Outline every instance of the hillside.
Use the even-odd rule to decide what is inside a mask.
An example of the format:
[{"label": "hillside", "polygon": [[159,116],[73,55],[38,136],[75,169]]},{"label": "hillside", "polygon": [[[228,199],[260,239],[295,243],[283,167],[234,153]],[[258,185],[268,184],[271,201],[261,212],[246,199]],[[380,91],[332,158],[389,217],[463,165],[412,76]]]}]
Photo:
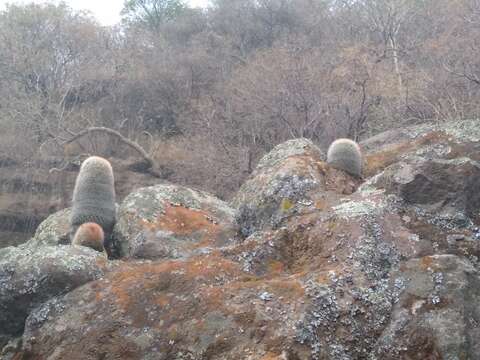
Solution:
[{"label": "hillside", "polygon": [[1,359],[256,359],[261,360],[348,359],[479,359],[480,349],[480,229],[480,120],[469,120],[413,126],[381,133],[361,143],[365,156],[363,180],[328,166],[323,152],[308,139],[295,139],[279,145],[264,157],[228,204],[203,191],[169,183],[134,189],[119,205],[113,240],[116,259],[108,259],[88,248],[63,245],[68,229],[68,209],[49,217],[25,245],[0,249],[0,342],[4,346]]}]

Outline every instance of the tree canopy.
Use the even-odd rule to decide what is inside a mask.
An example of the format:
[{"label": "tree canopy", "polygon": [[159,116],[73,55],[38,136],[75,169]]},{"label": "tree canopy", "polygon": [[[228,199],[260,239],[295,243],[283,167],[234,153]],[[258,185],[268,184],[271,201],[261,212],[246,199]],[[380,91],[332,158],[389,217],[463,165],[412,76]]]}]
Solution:
[{"label": "tree canopy", "polygon": [[[57,154],[65,140],[89,127],[106,127],[146,147],[149,156],[166,169],[172,181],[202,188],[227,196],[243,181],[260,157],[278,143],[293,137],[306,136],[325,148],[336,137],[350,137],[359,140],[383,130],[428,121],[480,117],[480,1],[473,0],[214,0],[208,9],[192,9],[180,0],[126,0],[123,11],[124,23],[115,27],[101,26],[90,14],[73,10],[63,3],[10,5],[0,12],[0,153],[22,160],[38,156]],[[76,152],[108,152],[123,154],[118,145],[95,140],[95,135]]]},{"label": "tree canopy", "polygon": [[144,25],[153,30],[158,30],[162,24],[173,20],[179,16],[186,8],[183,2],[179,0],[125,0],[122,14],[127,22],[140,24]]}]

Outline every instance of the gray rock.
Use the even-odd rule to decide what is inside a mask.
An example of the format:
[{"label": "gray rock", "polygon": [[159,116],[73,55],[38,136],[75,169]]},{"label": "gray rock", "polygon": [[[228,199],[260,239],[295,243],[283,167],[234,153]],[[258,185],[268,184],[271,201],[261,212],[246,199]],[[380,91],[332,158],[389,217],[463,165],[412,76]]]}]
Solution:
[{"label": "gray rock", "polygon": [[24,246],[19,248],[10,247],[0,250],[0,336],[16,336],[21,335],[26,317],[35,307],[52,298],[65,293],[79,286],[102,276],[106,267],[106,258],[90,248],[67,246],[46,246],[34,249]]},{"label": "gray rock", "polygon": [[125,257],[149,259],[164,258],[184,258],[196,253],[208,251],[212,248],[233,244],[237,229],[234,218],[234,211],[224,202],[207,193],[190,189],[182,186],[164,184],[140,189],[127,196],[119,208],[117,224],[114,229],[114,245],[119,257]]},{"label": "gray rock", "polygon": [[449,213],[456,211],[471,217],[478,216],[478,210],[480,206],[480,164],[468,158],[460,158],[449,160],[437,159],[429,160],[424,158],[412,157],[404,161],[391,165],[376,180],[376,186],[398,195],[409,203],[419,205],[430,211],[445,211]]},{"label": "gray rock", "polygon": [[[23,338],[20,337],[9,340],[7,343],[3,348],[0,353],[0,356],[2,360],[11,360],[15,359],[15,353],[21,349],[22,343],[22,339]],[[0,343],[3,343],[1,339],[0,338]]]},{"label": "gray rock", "polygon": [[376,359],[403,359],[408,358],[423,359],[427,358],[442,359],[477,359],[480,352],[480,325],[480,280],[479,273],[469,261],[453,255],[437,255],[408,261],[402,268],[400,275],[409,279],[408,284],[399,301],[393,308],[389,326],[384,330],[377,343],[375,353]]},{"label": "gray rock", "polygon": [[260,169],[267,167],[271,167],[283,161],[289,157],[306,155],[313,156],[319,159],[324,160],[326,155],[310,140],[305,138],[298,138],[296,139],[292,139],[278,145],[268,153],[264,155],[257,165],[256,169],[257,173]]},{"label": "gray rock", "polygon": [[[424,137],[430,134],[441,133],[448,135],[450,141],[458,144],[465,143],[470,143],[475,146],[474,144],[479,142],[480,136],[480,119],[470,119],[466,120],[456,120],[445,123],[433,122],[396,129],[386,131],[371,137],[361,142],[362,148],[369,152],[380,151],[387,149],[391,149],[396,144],[404,142],[411,142],[416,139]],[[444,140],[437,138],[434,142],[436,146],[440,145]]]},{"label": "gray rock", "polygon": [[[162,185],[141,189],[130,195],[122,204],[116,229],[117,245],[125,257],[153,259],[145,261],[118,261],[102,279],[83,285],[64,295],[51,297],[29,312],[21,344],[16,340],[10,341],[5,353],[16,358],[68,358],[77,353],[85,359],[134,357],[144,359],[370,359],[477,359],[480,352],[480,286],[479,273],[480,243],[476,179],[478,175],[478,121],[415,127],[400,130],[402,144],[398,144],[395,133],[373,139],[368,150],[382,149],[370,158],[370,179],[357,191],[358,182],[347,174],[328,166],[319,155],[304,149],[302,140],[284,143],[265,158],[232,202],[238,210],[243,233],[255,232],[241,242],[233,241],[235,212],[222,202],[204,193],[173,185]],[[10,249],[0,251],[0,258],[11,257],[12,252],[29,250]]]},{"label": "gray rock", "polygon": [[[314,205],[316,194],[327,189],[329,173],[327,166],[322,161],[325,157],[321,150],[306,139],[294,139],[277,146],[260,161],[257,167],[250,177],[241,187],[231,202],[232,206],[237,209],[237,220],[240,226],[242,235],[247,237],[255,232],[280,226],[284,220],[305,208]],[[335,174],[335,183],[340,184],[351,182],[349,174]],[[338,192],[343,192],[343,188]]]},{"label": "gray rock", "polygon": [[69,237],[71,208],[66,208],[51,215],[40,224],[37,229],[34,236],[26,244],[30,247],[52,246],[62,244],[69,244],[70,242]]}]

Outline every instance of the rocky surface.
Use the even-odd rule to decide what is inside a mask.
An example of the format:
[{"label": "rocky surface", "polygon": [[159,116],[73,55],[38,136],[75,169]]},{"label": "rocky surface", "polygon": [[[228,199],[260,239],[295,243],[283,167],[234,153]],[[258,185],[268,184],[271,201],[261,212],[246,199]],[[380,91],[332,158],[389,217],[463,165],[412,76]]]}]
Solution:
[{"label": "rocky surface", "polygon": [[470,262],[453,255],[435,255],[411,260],[403,264],[400,269],[402,276],[409,280],[398,302],[392,310],[390,322],[379,338],[375,347],[375,358],[380,359],[410,358],[425,359],[431,358],[438,359],[477,359],[480,355],[480,327],[478,323],[480,316],[480,281],[478,270]]},{"label": "rocky surface", "polygon": [[64,246],[46,246],[34,251],[26,246],[21,247],[9,247],[0,250],[0,341],[10,336],[21,335],[27,315],[38,306],[50,299],[68,292],[83,284],[99,278],[107,267],[107,259],[94,250],[82,247]]},{"label": "rocky surface", "polygon": [[265,168],[270,168],[284,161],[288,158],[294,156],[311,156],[317,159],[325,159],[325,155],[323,151],[314,144],[311,140],[304,138],[300,138],[296,139],[292,139],[278,145],[264,156],[260,160],[256,167],[256,174]]},{"label": "rocky surface", "polygon": [[119,207],[118,214],[113,236],[114,253],[121,257],[144,259],[153,259],[184,258],[196,253],[208,252],[210,248],[233,244],[236,234],[236,227],[234,219],[234,210],[222,201],[207,193],[172,184],[163,184],[150,187],[142,188],[131,193]]},{"label": "rocky surface", "polygon": [[247,236],[264,229],[274,229],[280,227],[285,220],[311,206],[322,206],[325,197],[332,193],[351,194],[355,189],[359,182],[343,172],[333,169],[322,162],[324,155],[311,141],[303,139],[289,141],[276,147],[261,159],[258,166],[230,203],[237,209],[237,218],[242,235]]},{"label": "rocky surface", "polygon": [[70,222],[71,208],[66,208],[51,215],[39,225],[34,235],[26,244],[27,246],[35,248],[48,245],[50,246],[64,244],[70,244],[69,232],[70,230]]},{"label": "rocky surface", "polygon": [[[121,237],[116,238],[127,256],[121,261],[114,261],[102,278],[91,281],[65,294],[45,299],[35,309],[29,308],[23,337],[12,336],[3,353],[6,359],[232,359],[273,360],[342,359],[430,359],[480,359],[480,242],[477,163],[480,159],[480,120],[424,125],[382,134],[364,143],[366,166],[363,181],[331,168],[322,161],[322,155],[303,139],[283,144],[266,156],[232,202],[240,225],[239,240],[231,241],[234,212],[227,205],[211,198],[201,204],[193,202],[208,196],[185,188],[164,185],[141,189],[125,199],[121,206]],[[208,208],[208,216],[228,231],[208,231],[213,223],[203,221]],[[151,246],[138,248],[136,242],[146,233],[151,235]],[[153,236],[159,230],[169,229],[171,238]],[[134,256],[136,249],[142,249],[141,256]]]},{"label": "rocky surface", "polygon": [[464,214],[471,218],[477,219],[480,214],[480,167],[480,163],[466,157],[451,159],[434,159],[426,160],[420,157],[414,157],[391,165],[381,174],[374,181],[375,186],[385,188],[389,193],[394,193],[409,203],[420,205],[431,212],[438,212],[450,216],[454,213]]}]

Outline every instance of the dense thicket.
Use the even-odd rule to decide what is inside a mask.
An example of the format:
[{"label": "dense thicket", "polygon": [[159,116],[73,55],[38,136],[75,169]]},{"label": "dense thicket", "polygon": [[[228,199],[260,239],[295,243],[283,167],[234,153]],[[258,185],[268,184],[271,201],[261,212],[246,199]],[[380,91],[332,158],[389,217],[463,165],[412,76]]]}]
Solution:
[{"label": "dense thicket", "polygon": [[125,4],[122,26],[104,28],[88,14],[74,11],[64,4],[8,6],[0,15],[0,152],[5,156],[23,161],[34,156],[58,155],[60,149],[68,157],[82,152],[125,156],[122,145],[103,136],[89,138],[82,148],[66,149],[61,143],[88,126],[106,126],[143,145],[171,180],[209,190],[226,198],[244,180],[260,156],[280,142],[292,137],[307,136],[324,147],[335,137],[361,138],[385,129],[428,120],[478,117],[480,100],[480,0],[217,0],[206,10],[190,9],[178,0],[127,0]]}]

